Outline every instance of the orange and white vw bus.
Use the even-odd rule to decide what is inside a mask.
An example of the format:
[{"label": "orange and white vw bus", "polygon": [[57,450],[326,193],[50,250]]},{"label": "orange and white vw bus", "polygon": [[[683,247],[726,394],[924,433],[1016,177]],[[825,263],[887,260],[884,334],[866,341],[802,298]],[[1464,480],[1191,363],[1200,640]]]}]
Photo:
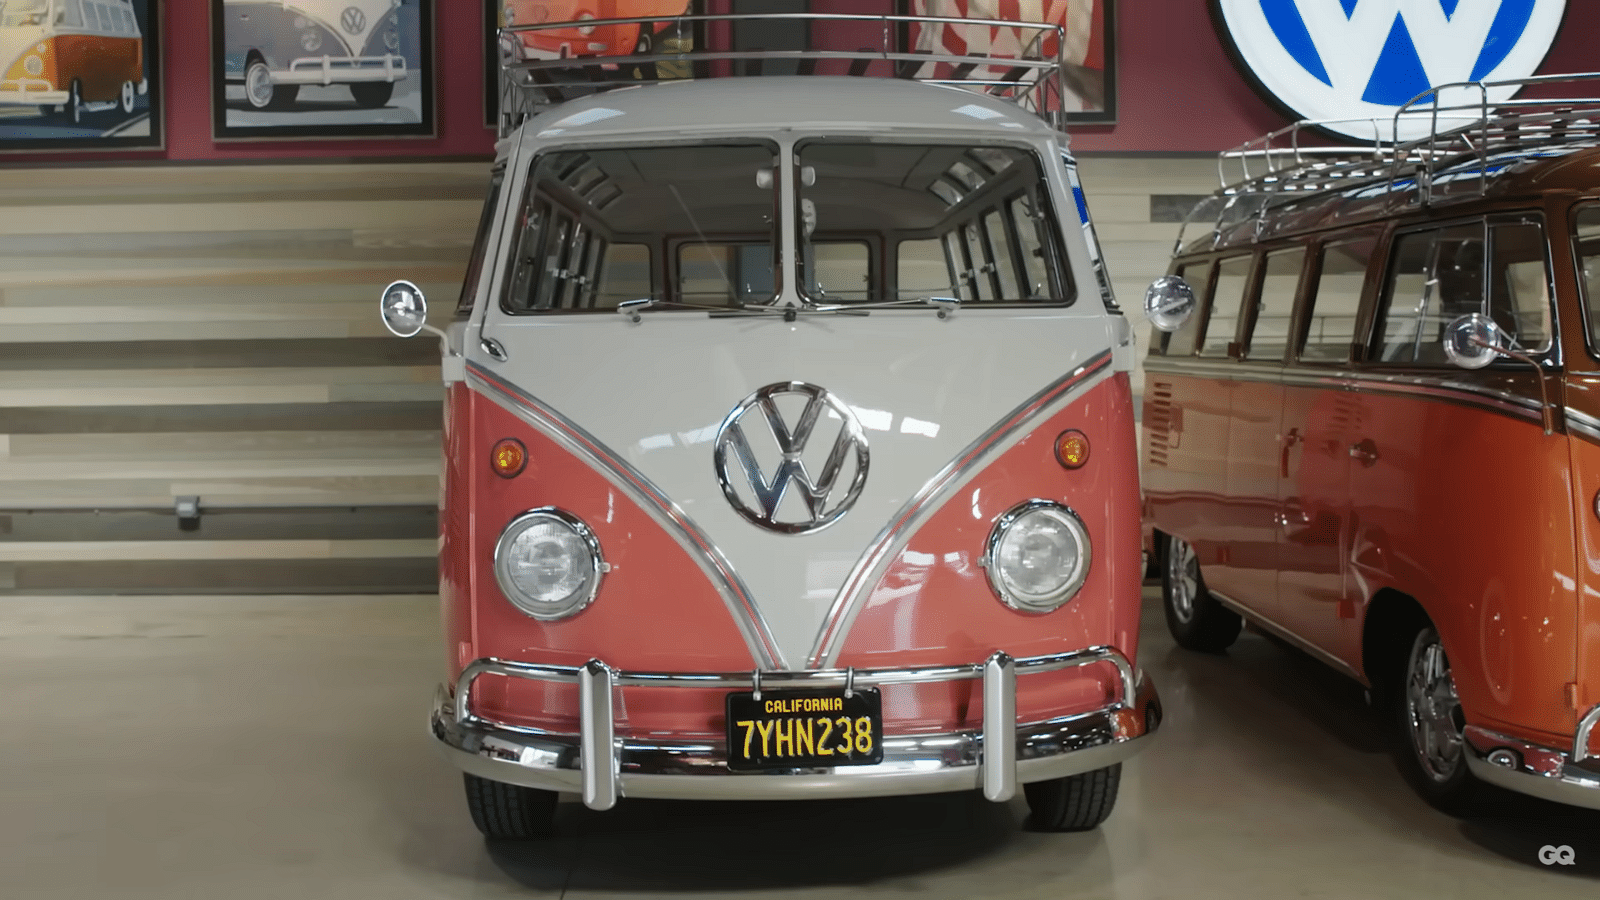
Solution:
[{"label": "orange and white vw bus", "polygon": [[[1156,691],[1136,666],[1141,572],[1130,328],[1111,300],[1063,134],[1028,107],[1058,87],[1054,60],[994,61],[1025,76],[983,92],[897,79],[792,76],[710,79],[609,90],[550,106],[539,89],[524,91],[526,120],[500,141],[492,189],[455,319],[440,329],[448,387],[440,561],[447,672],[431,714],[434,739],[464,775],[471,815],[486,836],[523,837],[545,830],[561,791],[603,811],[622,798],[797,799],[977,790],[997,802],[1025,792],[1037,828],[1092,829],[1113,810],[1122,762],[1141,748],[1161,717]],[[382,315],[398,335],[427,329],[422,293],[404,281],[384,292]]]},{"label": "orange and white vw bus", "polygon": [[124,115],[133,113],[137,96],[147,93],[143,37],[130,0],[2,0],[0,8],[0,104],[39,106],[44,114],[60,113],[75,124],[92,105],[119,108]]},{"label": "orange and white vw bus", "polygon": [[[1392,720],[1400,768],[1426,799],[1447,810],[1472,810],[1487,784],[1600,810],[1600,435],[1600,74],[1440,87],[1397,114],[1388,140],[1371,147],[1307,149],[1309,129],[1295,126],[1223,155],[1238,176],[1216,196],[1218,226],[1182,248],[1146,301],[1158,330],[1146,362],[1144,485],[1170,630],[1185,648],[1215,652],[1230,646],[1245,623],[1290,642],[1365,685]],[[1490,110],[1486,99],[1526,91]]]}]

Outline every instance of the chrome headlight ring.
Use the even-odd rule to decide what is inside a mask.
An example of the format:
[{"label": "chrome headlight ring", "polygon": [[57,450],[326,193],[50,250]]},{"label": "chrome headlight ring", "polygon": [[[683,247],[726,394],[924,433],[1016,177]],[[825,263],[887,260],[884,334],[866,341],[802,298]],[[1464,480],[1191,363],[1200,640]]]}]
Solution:
[{"label": "chrome headlight ring", "polygon": [[528,511],[516,517],[506,527],[495,545],[493,565],[496,580],[504,596],[524,614],[541,621],[553,621],[571,617],[586,608],[597,596],[601,579],[610,568],[603,558],[599,542],[591,529],[579,518],[559,508],[547,507]]},{"label": "chrome headlight ring", "polygon": [[1014,507],[998,518],[987,540],[982,561],[991,587],[1000,601],[1019,612],[1042,614],[1058,609],[1074,597],[1086,581],[1092,558],[1090,538],[1081,518],[1069,507],[1051,500],[1033,499]]}]

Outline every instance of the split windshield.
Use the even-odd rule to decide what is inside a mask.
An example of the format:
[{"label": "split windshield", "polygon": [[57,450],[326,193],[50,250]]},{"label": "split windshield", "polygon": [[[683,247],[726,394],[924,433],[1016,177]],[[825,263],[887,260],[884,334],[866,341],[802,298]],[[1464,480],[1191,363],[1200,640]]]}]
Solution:
[{"label": "split windshield", "polygon": [[[502,305],[513,314],[615,310],[622,304],[649,299],[652,308],[739,309],[765,305],[796,293],[813,306],[909,303],[943,297],[967,304],[1070,304],[1075,291],[1038,159],[1030,150],[997,146],[811,139],[798,145],[793,156],[797,203],[781,203],[780,147],[768,142],[602,148],[546,153],[535,162],[517,217],[511,270]],[[793,209],[798,248],[788,272],[782,266],[780,217],[784,208]]]},{"label": "split windshield", "polygon": [[932,297],[957,299],[965,303],[1071,303],[1073,289],[1036,156],[1028,151],[1000,146],[849,141],[818,141],[801,144],[797,151],[802,272],[798,280],[806,297],[817,303],[912,301]]},{"label": "split windshield", "polygon": [[772,183],[778,155],[776,144],[742,144],[609,148],[544,154],[535,164],[520,213],[514,270],[504,302],[509,312],[614,310],[623,302],[645,299],[700,305],[735,307],[772,301],[776,293],[774,256],[777,191]]}]

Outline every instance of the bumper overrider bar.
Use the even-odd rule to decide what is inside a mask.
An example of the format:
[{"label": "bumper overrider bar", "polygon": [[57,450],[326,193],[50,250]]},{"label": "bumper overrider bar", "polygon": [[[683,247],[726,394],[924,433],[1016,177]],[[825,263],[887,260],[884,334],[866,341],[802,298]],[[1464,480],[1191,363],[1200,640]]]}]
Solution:
[{"label": "bumper overrider bar", "polygon": [[1593,734],[1600,725],[1600,704],[1596,704],[1578,721],[1571,749],[1546,747],[1476,726],[1468,726],[1465,730],[1466,757],[1470,770],[1482,780],[1510,790],[1566,804],[1600,810],[1600,758],[1588,752]]},{"label": "bumper overrider bar", "polygon": [[[465,667],[452,691],[438,688],[430,727],[442,750],[463,771],[492,780],[541,789],[580,793],[586,806],[599,810],[611,808],[620,796],[674,799],[782,799],[876,796],[982,789],[989,801],[1010,800],[1018,784],[1077,774],[1112,765],[1134,755],[1159,725],[1162,707],[1153,685],[1113,647],[1094,647],[1076,652],[1018,659],[996,652],[983,663],[896,669],[858,669],[716,674],[624,672],[597,660],[575,667],[480,659]],[[982,679],[982,729],[935,734],[884,735],[882,763],[873,765],[735,772],[728,769],[724,741],[616,737],[613,694],[620,687],[727,689],[862,688]],[[557,733],[488,721],[469,711],[473,683],[483,674],[580,686],[580,734]],[[1034,723],[1016,722],[1016,679],[1101,663],[1113,666],[1118,672],[1118,697],[1101,709]]]}]

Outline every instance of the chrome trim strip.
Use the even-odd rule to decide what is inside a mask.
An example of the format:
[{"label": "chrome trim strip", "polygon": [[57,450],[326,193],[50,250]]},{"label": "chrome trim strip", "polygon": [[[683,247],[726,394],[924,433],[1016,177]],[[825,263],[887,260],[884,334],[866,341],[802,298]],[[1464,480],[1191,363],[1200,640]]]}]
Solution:
[{"label": "chrome trim strip", "polygon": [[786,668],[786,660],[746,586],[730,563],[692,519],[639,471],[570,420],[521,389],[503,380],[475,362],[468,362],[467,385],[577,456],[630,497],[694,559],[722,598],[740,630],[754,660],[764,668]]},{"label": "chrome trim strip", "polygon": [[[722,739],[612,738],[614,783],[617,796],[677,799],[803,799],[903,795],[988,788],[990,779],[1010,784],[1010,797],[1018,784],[1068,776],[1113,765],[1137,754],[1160,725],[1162,705],[1153,685],[1113,648],[1093,648],[1072,653],[1011,661],[1011,678],[986,678],[985,693],[1009,694],[1010,718],[985,711],[983,729],[934,734],[884,736],[884,762],[870,766],[778,770],[750,773],[729,771]],[[461,770],[489,779],[541,789],[583,793],[589,803],[589,773],[603,767],[584,761],[602,742],[593,738],[493,723],[465,714],[471,679],[486,672],[569,682],[602,663],[593,661],[585,667],[553,666],[480,660],[465,669],[453,698],[442,684],[436,692],[429,727],[442,752]],[[1133,689],[1098,710],[1020,725],[1014,720],[1015,676],[1059,671],[1092,662],[1113,662]],[[984,663],[856,673],[856,685],[978,678],[1002,653]],[[749,686],[752,673],[702,674],[632,673],[611,671],[611,685]],[[762,683],[843,684],[849,673],[804,671],[762,675]]]},{"label": "chrome trim strip", "polygon": [[[1565,804],[1600,810],[1600,767],[1565,751],[1539,745],[1477,726],[1468,725],[1465,730],[1466,760],[1472,773],[1482,780],[1509,790]],[[1580,723],[1577,732],[1582,737],[1585,723],[1592,729],[1595,720],[1600,717],[1600,706],[1595,706]],[[1510,749],[1511,754],[1498,753]]]},{"label": "chrome trim strip", "polygon": [[1368,684],[1363,676],[1350,665],[1327,651],[1310,643],[1292,631],[1232,598],[1218,592],[1214,589],[1208,589],[1210,593],[1219,603],[1238,614],[1249,622],[1292,644],[1298,648],[1363,684]]},{"label": "chrome trim strip", "polygon": [[613,706],[613,670],[597,660],[592,660],[578,671],[580,695],[580,764],[582,775],[583,801],[589,808],[603,811],[614,806],[618,798],[619,763],[615,740],[615,720]]},{"label": "chrome trim strip", "polygon": [[1575,432],[1590,440],[1600,442],[1600,419],[1570,407],[1565,407],[1564,412],[1566,423],[1570,432]]},{"label": "chrome trim strip", "polygon": [[1600,723],[1600,704],[1596,704],[1579,722],[1576,730],[1572,752],[1572,762],[1581,763],[1592,756],[1587,752],[1594,731]]},{"label": "chrome trim strip", "polygon": [[[1146,372],[1153,374],[1218,379],[1237,382],[1279,384],[1287,386],[1315,387],[1459,401],[1514,417],[1543,423],[1540,402],[1536,399],[1479,385],[1424,375],[1375,373],[1365,370],[1341,369],[1318,372],[1296,369],[1251,367],[1247,363],[1187,362],[1179,365],[1146,365]],[[1591,421],[1600,435],[1600,420]]]},{"label": "chrome trim strip", "polygon": [[1054,413],[1058,407],[1070,402],[1076,389],[1087,386],[1092,377],[1110,371],[1113,358],[1112,350],[1100,352],[1026,401],[973,442],[911,497],[875,537],[838,591],[832,607],[823,622],[806,665],[811,668],[829,668],[836,664],[846,636],[873,586],[877,584],[892,559],[906,546],[915,532],[942,504],[936,503],[968,480],[988,457],[1010,448],[1024,424]]},{"label": "chrome trim strip", "polygon": [[1016,720],[1015,699],[1016,670],[1013,659],[1003,652],[995,652],[983,667],[983,710],[982,727],[985,740],[981,750],[980,762],[982,787],[985,798],[994,802],[1006,802],[1014,796],[1016,789],[1016,745],[1015,741],[995,740],[1013,727]]}]

